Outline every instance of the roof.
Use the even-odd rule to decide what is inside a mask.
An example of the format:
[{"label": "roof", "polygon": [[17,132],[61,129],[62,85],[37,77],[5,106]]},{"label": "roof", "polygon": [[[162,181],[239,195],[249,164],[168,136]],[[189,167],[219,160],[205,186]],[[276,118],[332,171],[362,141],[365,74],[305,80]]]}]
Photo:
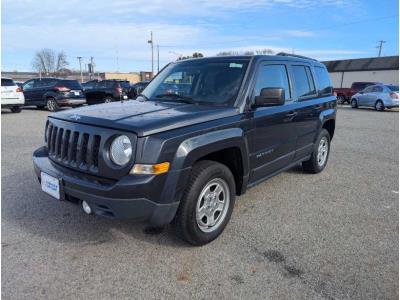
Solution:
[{"label": "roof", "polygon": [[344,60],[326,61],[321,63],[325,64],[329,72],[359,71],[389,70],[399,70],[399,56],[387,56],[385,57],[376,57],[368,58],[352,59]]}]

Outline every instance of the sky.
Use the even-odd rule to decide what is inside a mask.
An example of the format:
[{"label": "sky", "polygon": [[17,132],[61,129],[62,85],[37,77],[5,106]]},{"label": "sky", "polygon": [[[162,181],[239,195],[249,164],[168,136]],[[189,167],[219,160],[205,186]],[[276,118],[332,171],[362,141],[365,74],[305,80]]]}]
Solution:
[{"label": "sky", "polygon": [[80,0],[1,0],[1,71],[32,71],[32,60],[36,51],[45,48],[63,51],[67,54],[70,69],[79,70],[78,56],[83,56],[82,63],[87,64],[92,55],[95,59],[96,71],[125,72],[145,71],[151,70],[151,50],[148,41],[153,31],[155,67],[157,71],[157,56],[156,45],[159,45],[160,68],[169,62],[175,60],[181,55],[190,55],[195,52],[200,52],[207,56],[213,56],[222,51],[238,51],[270,49],[276,52],[281,51],[309,56],[321,60],[330,60],[378,56],[378,40],[385,40],[382,55],[399,55],[399,5],[397,0],[208,0],[136,0]]}]

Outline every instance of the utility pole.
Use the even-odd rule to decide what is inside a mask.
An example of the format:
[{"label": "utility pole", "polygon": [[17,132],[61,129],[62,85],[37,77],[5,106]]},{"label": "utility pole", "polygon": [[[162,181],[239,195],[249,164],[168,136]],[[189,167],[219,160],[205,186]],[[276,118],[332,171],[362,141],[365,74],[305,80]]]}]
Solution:
[{"label": "utility pole", "polygon": [[77,57],[77,58],[79,62],[80,69],[80,73],[81,83],[83,83],[83,77],[82,68],[81,61],[82,57],[80,56]]},{"label": "utility pole", "polygon": [[159,58],[159,45],[157,45],[157,73],[159,73],[160,67],[159,61],[160,63]]},{"label": "utility pole", "polygon": [[151,49],[152,65],[152,78],[154,75],[154,56],[153,41],[153,35],[151,30],[151,36],[149,41],[148,39],[148,43],[151,45]]},{"label": "utility pole", "polygon": [[384,42],[385,43],[387,42],[383,40],[378,41],[379,45],[376,47],[379,48],[379,52],[378,57],[380,57],[382,52]]},{"label": "utility pole", "polygon": [[93,56],[91,56],[90,59],[90,66],[89,70],[90,74],[90,79],[92,79],[92,75],[94,75],[94,67],[93,60]]}]

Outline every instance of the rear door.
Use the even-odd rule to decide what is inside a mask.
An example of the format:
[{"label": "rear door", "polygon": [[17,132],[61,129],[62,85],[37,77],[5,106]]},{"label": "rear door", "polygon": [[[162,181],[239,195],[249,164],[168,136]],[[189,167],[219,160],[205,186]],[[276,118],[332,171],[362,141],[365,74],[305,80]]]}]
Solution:
[{"label": "rear door", "polygon": [[280,106],[270,107],[256,107],[251,110],[251,118],[253,122],[253,130],[249,132],[250,150],[250,164],[252,170],[250,176],[250,183],[254,183],[268,176],[290,164],[293,159],[297,137],[294,128],[293,123],[295,116],[295,103],[293,102],[287,66],[286,62],[262,62],[258,68],[251,98],[252,103],[254,103],[255,97],[260,95],[261,89],[266,88],[283,88],[285,91],[285,104]]},{"label": "rear door", "polygon": [[35,81],[33,78],[32,80],[26,81],[23,85],[23,91],[26,105],[31,105],[33,104],[35,100],[34,95],[35,94],[34,87]]},{"label": "rear door", "polygon": [[297,116],[296,116],[293,128],[297,131],[296,151],[295,160],[298,160],[303,158],[312,152],[313,148],[313,144],[318,130],[319,120],[319,114],[323,108],[320,101],[311,65],[306,63],[298,63],[294,62],[290,66],[291,77],[293,82],[294,97],[297,104],[296,109]]}]

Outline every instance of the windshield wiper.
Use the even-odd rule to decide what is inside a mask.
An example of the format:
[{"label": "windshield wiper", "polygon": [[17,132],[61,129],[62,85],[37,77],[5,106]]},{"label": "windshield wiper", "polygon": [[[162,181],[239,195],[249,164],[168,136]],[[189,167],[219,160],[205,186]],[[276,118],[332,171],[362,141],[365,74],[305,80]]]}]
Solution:
[{"label": "windshield wiper", "polygon": [[145,95],[141,93],[141,94],[138,95],[137,98],[140,97],[144,98],[146,101],[149,101],[149,98]]},{"label": "windshield wiper", "polygon": [[196,104],[196,102],[190,97],[185,96],[177,94],[173,94],[167,93],[165,94],[160,94],[155,96],[155,98],[166,98],[170,97],[172,101],[178,101],[191,104]]}]

